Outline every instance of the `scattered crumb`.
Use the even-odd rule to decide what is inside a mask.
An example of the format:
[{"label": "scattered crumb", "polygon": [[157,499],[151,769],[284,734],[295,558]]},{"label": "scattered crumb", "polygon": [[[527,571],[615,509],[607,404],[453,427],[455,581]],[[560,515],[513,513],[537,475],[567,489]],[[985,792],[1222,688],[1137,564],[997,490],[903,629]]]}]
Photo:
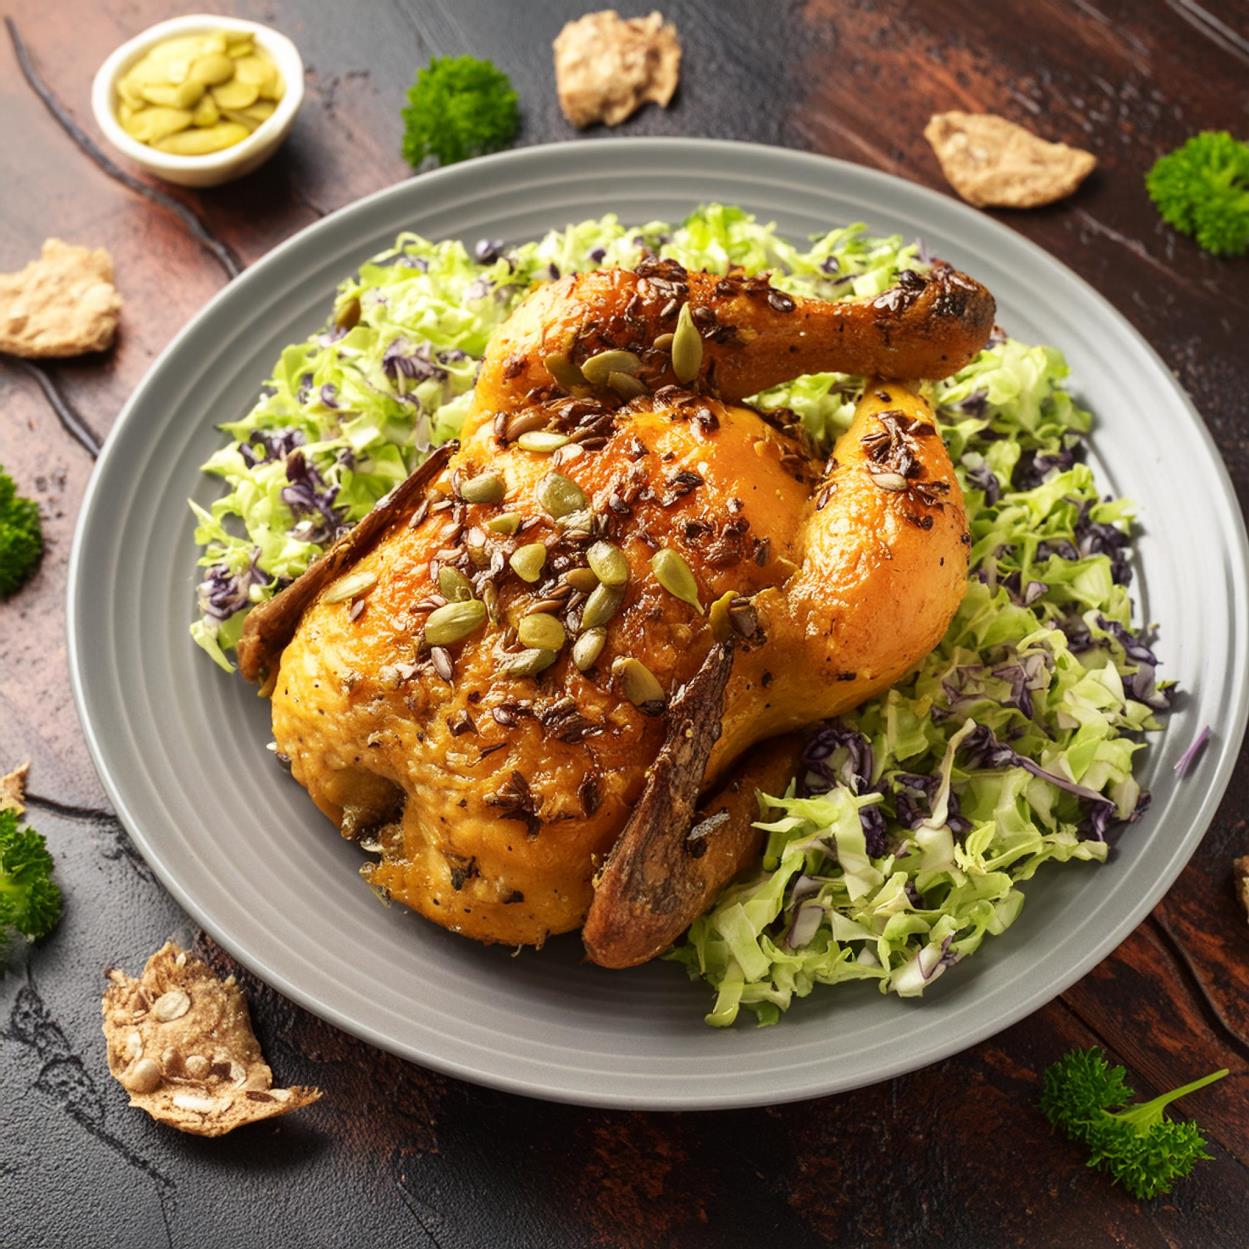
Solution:
[{"label": "scattered crumb", "polygon": [[303,1085],[276,1089],[251,1026],[246,1002],[233,976],[220,981],[206,965],[169,942],[149,958],[140,979],[135,980],[119,969],[111,970],[101,1009],[110,1071],[130,1094],[130,1104],[144,1110],[155,1119],[192,1135],[220,1136],[242,1125],[298,1109],[320,1099],[321,1090]]},{"label": "scattered crumb", "polygon": [[1249,918],[1249,854],[1238,858],[1233,861],[1233,870],[1238,896]]},{"label": "scattered crumb", "polygon": [[666,108],[676,90],[682,50],[674,24],[666,23],[658,10],[645,17],[621,19],[615,9],[590,13],[565,25],[553,43],[558,96],[563,113],[572,124],[581,128],[600,121],[612,126],[621,123],[646,102],[654,102]]},{"label": "scattered crumb", "polygon": [[923,133],[936,154],[946,178],[961,197],[975,206],[1034,207],[1050,203],[1072,194],[1097,163],[1092,153],[1063,144],[1045,141],[1024,128],[996,115],[953,111],[933,115]]},{"label": "scattered crumb", "polygon": [[10,810],[21,816],[25,810],[25,793],[27,776],[29,771],[29,761],[17,766],[6,775],[0,777],[0,811]]},{"label": "scattered crumb", "polygon": [[44,242],[40,259],[31,262],[18,273],[0,274],[0,351],[24,357],[69,357],[107,349],[113,342],[122,302],[113,284],[113,262],[106,249],[91,249],[50,238]]}]

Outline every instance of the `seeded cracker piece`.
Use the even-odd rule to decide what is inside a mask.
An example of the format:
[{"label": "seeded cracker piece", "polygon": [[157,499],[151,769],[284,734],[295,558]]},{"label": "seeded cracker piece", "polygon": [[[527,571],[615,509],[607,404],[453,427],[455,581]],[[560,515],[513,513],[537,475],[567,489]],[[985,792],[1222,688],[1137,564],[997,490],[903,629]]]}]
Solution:
[{"label": "seeded cracker piece", "polygon": [[5,775],[0,777],[0,811],[11,810],[20,817],[25,812],[25,788],[30,762],[24,762]]},{"label": "seeded cracker piece", "polygon": [[583,127],[602,121],[611,126],[621,123],[647,101],[667,107],[675,91],[679,75],[681,48],[675,26],[665,22],[658,10],[645,17],[621,19],[615,9],[589,13],[565,25],[553,43],[558,96],[563,113],[574,126]]},{"label": "seeded cracker piece", "polygon": [[1089,152],[1060,143],[1049,143],[1026,129],[996,115],[952,111],[933,115],[924,131],[948,181],[963,199],[978,207],[992,206],[1027,208],[1051,203],[1072,194],[1096,164],[1096,158]]},{"label": "seeded cracker piece", "polygon": [[44,242],[41,256],[18,273],[0,274],[0,351],[23,357],[69,357],[107,349],[112,344],[122,303],[113,283],[113,263],[108,251],[67,244],[53,237]]},{"label": "seeded cracker piece", "polygon": [[245,1000],[232,975],[222,982],[202,963],[168,942],[149,958],[140,979],[135,980],[117,968],[110,971],[102,1008],[110,1071],[130,1094],[130,1104],[144,1110],[156,1120],[197,1136],[220,1136],[242,1125],[293,1111],[320,1099],[320,1089],[303,1086],[272,1088],[272,1074],[252,1030]]}]

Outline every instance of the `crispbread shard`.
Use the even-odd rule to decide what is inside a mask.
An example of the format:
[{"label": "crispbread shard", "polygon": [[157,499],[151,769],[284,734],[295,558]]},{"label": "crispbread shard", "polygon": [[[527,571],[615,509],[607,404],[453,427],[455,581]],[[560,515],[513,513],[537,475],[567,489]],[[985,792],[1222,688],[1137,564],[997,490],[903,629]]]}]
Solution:
[{"label": "crispbread shard", "polygon": [[303,1085],[274,1089],[272,1075],[252,1030],[246,1000],[232,976],[220,981],[206,964],[168,942],[148,959],[141,976],[137,979],[116,968],[110,971],[102,1006],[109,1070],[130,1095],[130,1104],[144,1110],[156,1120],[193,1135],[220,1136],[244,1124],[285,1114],[319,1100],[321,1090]]},{"label": "crispbread shard", "polygon": [[1041,206],[1071,195],[1096,165],[1096,158],[1089,152],[1063,144],[1045,141],[1025,128],[996,115],[952,111],[933,115],[923,133],[939,159],[945,177],[964,200],[978,207],[995,206],[1021,208]]},{"label": "crispbread shard", "polygon": [[103,248],[91,249],[50,238],[44,242],[41,256],[16,273],[0,274],[0,351],[27,358],[65,358],[107,349],[113,343],[122,303],[113,283],[113,266],[110,254]]},{"label": "crispbread shard", "polygon": [[574,126],[584,127],[601,121],[611,126],[621,123],[645,103],[652,102],[666,108],[676,90],[682,49],[675,29],[657,10],[645,17],[622,19],[614,9],[587,14],[565,25],[553,43],[558,96],[563,113]]}]

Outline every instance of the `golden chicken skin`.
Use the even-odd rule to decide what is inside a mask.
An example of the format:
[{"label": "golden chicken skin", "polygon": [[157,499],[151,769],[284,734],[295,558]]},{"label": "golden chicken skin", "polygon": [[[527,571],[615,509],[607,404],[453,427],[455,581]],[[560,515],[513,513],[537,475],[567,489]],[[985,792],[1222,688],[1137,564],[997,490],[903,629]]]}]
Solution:
[{"label": "golden chicken skin", "polygon": [[[607,966],[627,966],[659,953],[757,853],[752,784],[784,785],[793,754],[764,742],[852,708],[895,683],[939,641],[964,594],[969,539],[960,488],[926,402],[900,378],[941,377],[961,368],[983,345],[993,325],[993,298],[974,281],[940,263],[869,302],[806,301],[773,288],[766,278],[688,272],[674,261],[647,259],[635,269],[588,272],[539,287],[522,303],[488,348],[459,446],[442,448],[298,581],[250,615],[238,653],[245,676],[268,680],[276,745],[320,809],[349,837],[379,856],[361,870],[372,886],[448,929],[482,941],[529,945],[584,925],[589,957]],[[743,397],[802,373],[828,369],[870,377],[852,423],[828,456],[815,453],[792,418],[742,407]],[[696,811],[717,813],[689,835]]]}]

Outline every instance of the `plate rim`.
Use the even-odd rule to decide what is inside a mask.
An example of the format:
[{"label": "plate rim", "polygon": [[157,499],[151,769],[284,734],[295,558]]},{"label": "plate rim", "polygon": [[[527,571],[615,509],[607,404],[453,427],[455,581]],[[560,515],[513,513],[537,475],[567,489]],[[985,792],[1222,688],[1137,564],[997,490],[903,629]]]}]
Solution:
[{"label": "plate rim", "polygon": [[563,141],[514,149],[404,179],[345,204],[292,234],[222,286],[155,357],[118,414],[91,472],[75,526],[67,573],[66,624],[69,671],[74,701],[92,763],[120,821],[159,880],[188,915],[231,955],[279,993],[352,1036],[416,1064],[474,1084],[548,1101],[602,1108],[662,1111],[732,1109],[810,1099],[884,1080],[932,1065],[978,1044],[1034,1013],[1083,977],[1128,937],[1169,889],[1204,839],[1234,772],[1249,718],[1249,651],[1242,645],[1229,708],[1230,719],[1211,780],[1185,832],[1186,849],[1178,846],[1155,882],[1063,975],[1021,995],[1008,1009],[929,1047],[919,1061],[904,1056],[882,1062],[870,1081],[841,1082],[830,1077],[797,1091],[746,1093],[665,1093],[658,1097],[610,1090],[581,1091],[481,1068],[387,1037],[298,986],[270,966],[265,956],[235,942],[199,904],[146,838],[105,761],[103,736],[91,719],[83,664],[81,580],[97,497],[120,441],[118,433],[128,426],[169,360],[222,302],[263,279],[287,253],[348,215],[360,213],[377,201],[412,193],[412,186],[453,182],[471,169],[524,164],[545,153],[595,145],[639,154],[662,149],[717,150],[747,159],[756,154],[777,155],[820,174],[850,175],[886,190],[900,183],[922,200],[976,221],[992,235],[1028,252],[1033,262],[1078,284],[1106,318],[1128,334],[1167,380],[1203,441],[1222,502],[1238,523],[1222,537],[1231,557],[1233,575],[1228,586],[1228,605],[1241,620],[1249,616],[1249,533],[1229,472],[1209,428],[1170,367],[1130,320],[1080,274],[1017,230],[939,191],[886,172],[838,158],[761,143],[685,137],[620,137]]}]

